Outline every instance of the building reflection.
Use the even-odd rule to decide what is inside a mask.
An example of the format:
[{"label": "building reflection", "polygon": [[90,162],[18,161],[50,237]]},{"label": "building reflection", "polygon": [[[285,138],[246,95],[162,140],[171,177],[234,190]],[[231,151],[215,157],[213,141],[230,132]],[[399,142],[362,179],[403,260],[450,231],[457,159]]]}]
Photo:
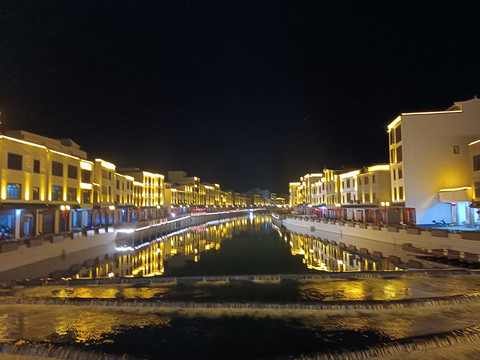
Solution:
[{"label": "building reflection", "polygon": [[271,218],[267,216],[255,216],[252,212],[251,216],[218,221],[190,228],[185,231],[174,233],[141,245],[134,249],[128,249],[128,251],[118,252],[112,257],[90,261],[77,273],[76,278],[137,277],[146,277],[163,275],[166,267],[177,268],[182,267],[189,261],[198,262],[202,252],[210,250],[219,250],[223,240],[231,238],[233,234],[245,231],[261,232],[271,229]]},{"label": "building reflection", "polygon": [[375,258],[366,252],[363,254],[355,249],[349,249],[342,243],[338,244],[334,241],[332,241],[302,234],[293,233],[285,230],[279,231],[285,242],[289,243],[293,255],[298,255],[303,256],[304,262],[309,269],[313,270],[334,272],[355,271],[400,270],[397,266],[386,259]]},{"label": "building reflection", "polygon": [[[251,216],[217,221],[171,234],[126,250],[115,253],[113,257],[91,261],[77,272],[76,278],[139,277],[147,277],[165,275],[165,268],[172,269],[181,268],[190,262],[198,262],[202,253],[211,250],[219,250],[223,240],[232,238],[233,234],[245,231],[255,232],[270,231],[272,224],[270,216]],[[368,252],[364,253],[346,247],[345,244],[296,233],[277,228],[278,233],[290,247],[293,256],[301,256],[308,269],[315,271],[341,272],[356,271],[399,270],[397,266],[386,259],[377,258],[372,256]]]}]

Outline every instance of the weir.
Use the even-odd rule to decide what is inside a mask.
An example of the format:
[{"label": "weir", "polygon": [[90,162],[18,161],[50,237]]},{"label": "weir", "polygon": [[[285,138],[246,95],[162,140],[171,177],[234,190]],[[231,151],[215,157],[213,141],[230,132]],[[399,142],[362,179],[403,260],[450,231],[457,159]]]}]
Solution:
[{"label": "weir", "polygon": [[60,299],[56,298],[6,298],[0,299],[0,305],[34,305],[67,306],[106,307],[123,308],[147,308],[170,309],[220,309],[225,310],[232,309],[255,310],[277,310],[281,311],[286,310],[290,311],[294,310],[321,311],[368,311],[391,310],[424,308],[444,306],[453,306],[480,303],[480,293],[467,294],[451,296],[427,298],[398,300],[382,301],[328,301],[317,303],[273,303],[251,302],[214,302],[172,301],[124,300],[64,298]]},{"label": "weir", "polygon": [[381,358],[408,353],[414,353],[417,351],[421,351],[439,349],[450,347],[461,344],[474,343],[480,341],[480,325],[473,327],[443,333],[414,337],[398,340],[388,344],[383,344],[380,346],[372,346],[365,350],[361,350],[349,352],[339,352],[328,354],[320,354],[300,356],[294,358],[300,360],[359,360]]}]

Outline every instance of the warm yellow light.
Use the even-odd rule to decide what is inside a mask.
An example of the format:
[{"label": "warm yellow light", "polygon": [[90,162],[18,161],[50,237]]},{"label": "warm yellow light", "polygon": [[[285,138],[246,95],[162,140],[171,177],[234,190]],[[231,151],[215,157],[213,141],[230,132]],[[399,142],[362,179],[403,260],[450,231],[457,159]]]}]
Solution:
[{"label": "warm yellow light", "polygon": [[92,171],[93,165],[92,163],[88,162],[81,161],[80,164],[80,168],[84,170]]},{"label": "warm yellow light", "polygon": [[2,200],[5,200],[6,198],[6,188],[4,187],[2,187],[1,192],[1,196]]},{"label": "warm yellow light", "polygon": [[92,184],[86,183],[80,183],[80,188],[82,189],[86,189],[91,190],[92,188]]},{"label": "warm yellow light", "polygon": [[95,159],[96,162],[100,162],[101,166],[107,169],[114,170],[116,169],[116,166],[113,164],[109,162],[105,161],[101,159]]},{"label": "warm yellow light", "polygon": [[340,174],[340,179],[343,179],[349,177],[353,177],[359,175],[360,171],[358,170],[354,170],[356,171],[347,172],[349,173]]},{"label": "warm yellow light", "polygon": [[441,189],[440,188],[439,192],[454,192],[458,191],[471,190],[471,187],[460,187],[458,188]]},{"label": "warm yellow light", "polygon": [[57,151],[49,149],[47,149],[47,152],[51,152],[59,155],[71,158],[77,160],[78,160],[81,158],[67,154]]},{"label": "warm yellow light", "polygon": [[7,136],[2,135],[1,137],[0,135],[0,139],[5,138],[5,139],[17,142],[28,145],[44,149],[48,149],[44,146],[42,145],[40,145],[33,143],[18,139],[9,137]]},{"label": "warm yellow light", "polygon": [[388,131],[389,131],[397,124],[401,121],[401,116],[398,116],[396,119],[387,126],[388,127]]},{"label": "warm yellow light", "polygon": [[470,146],[476,144],[480,142],[480,138],[479,140],[474,141],[468,144]]},{"label": "warm yellow light", "polygon": [[450,110],[445,111],[437,111],[423,112],[419,112],[403,113],[400,115],[429,115],[442,114],[457,113],[461,113],[464,111],[462,110]]},{"label": "warm yellow light", "polygon": [[368,167],[368,172],[379,171],[386,171],[390,170],[390,165],[373,165],[375,166]]},{"label": "warm yellow light", "polygon": [[144,176],[147,176],[157,178],[164,178],[164,175],[160,174],[152,173],[144,171],[143,172]]}]

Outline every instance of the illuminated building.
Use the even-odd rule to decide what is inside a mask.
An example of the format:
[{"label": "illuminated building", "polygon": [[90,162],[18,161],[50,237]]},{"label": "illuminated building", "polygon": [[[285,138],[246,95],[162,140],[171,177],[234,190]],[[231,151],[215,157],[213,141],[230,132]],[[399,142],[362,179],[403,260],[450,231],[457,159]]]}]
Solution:
[{"label": "illuminated building", "polygon": [[296,206],[300,204],[299,199],[298,193],[298,189],[301,185],[301,183],[299,182],[290,182],[289,185],[289,203],[291,206],[292,207]]},{"label": "illuminated building", "polygon": [[340,174],[341,200],[341,205],[342,211],[341,218],[348,220],[352,219],[360,221],[375,223],[379,221],[385,221],[385,217],[384,212],[389,210],[380,204],[390,202],[391,196],[390,191],[391,187],[390,180],[390,167],[387,163],[383,165],[376,165]]},{"label": "illuminated building", "polygon": [[200,191],[200,178],[196,177],[197,176],[189,177],[187,176],[187,172],[183,171],[168,171],[168,181],[171,185],[172,189],[174,188],[178,191],[183,192],[182,198],[182,203],[186,205],[205,205],[201,203]]},{"label": "illuminated building", "polygon": [[[479,224],[480,202],[480,139],[479,139],[469,143],[469,148],[470,152],[472,177],[471,184],[471,196],[473,201],[470,205],[471,210],[470,213],[470,221],[469,223],[471,226]],[[458,211],[455,206],[452,210],[454,211]]]},{"label": "illuminated building", "polygon": [[164,175],[141,170],[137,168],[125,168],[119,170],[120,173],[131,178],[133,182],[133,202],[135,206],[141,209],[141,213],[138,214],[139,219],[150,219],[159,217],[163,215],[162,206],[165,205],[164,196],[165,191],[164,188]]},{"label": "illuminated building", "polygon": [[7,236],[18,238],[31,236],[40,232],[56,232],[68,230],[73,226],[81,225],[84,218],[79,214],[81,207],[91,208],[92,200],[88,193],[91,188],[91,179],[81,179],[83,168],[91,168],[92,163],[86,160],[87,154],[75,143],[69,139],[56,140],[27,132],[22,130],[5,132],[0,138],[0,147],[2,155],[0,163],[1,193],[1,199],[0,224],[5,227]]},{"label": "illuminated building", "polygon": [[421,224],[429,224],[434,220],[462,224],[472,222],[472,212],[469,208],[469,202],[471,195],[468,190],[471,186],[471,158],[468,144],[480,137],[480,100],[475,98],[470,100],[456,103],[446,111],[439,111],[408,113],[403,113],[388,125],[389,145],[391,172],[391,206],[400,209],[400,221],[407,222],[412,221]]}]

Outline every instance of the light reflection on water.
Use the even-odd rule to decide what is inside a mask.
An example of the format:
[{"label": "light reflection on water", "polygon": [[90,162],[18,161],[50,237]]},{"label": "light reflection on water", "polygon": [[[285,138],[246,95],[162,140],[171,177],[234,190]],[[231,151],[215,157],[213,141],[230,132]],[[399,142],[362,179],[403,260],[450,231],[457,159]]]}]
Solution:
[{"label": "light reflection on water", "polygon": [[[163,311],[144,309],[104,309],[68,306],[0,306],[0,338],[4,340],[11,339],[22,339],[30,341],[45,341],[57,344],[71,345],[76,343],[90,345],[100,345],[127,330],[132,329],[145,336],[142,329],[161,328],[165,331],[175,331],[175,329],[168,330],[174,318],[177,325],[179,317],[183,319],[180,324],[188,328],[192,324],[201,324],[199,319],[205,319],[206,323],[222,324],[224,333],[230,332],[229,324],[234,323],[246,315],[254,318],[256,322],[263,324],[289,319],[295,323],[295,327],[323,334],[334,333],[340,329],[344,332],[352,331],[359,334],[379,333],[382,338],[392,340],[443,332],[474,326],[480,323],[480,304],[466,306],[444,307],[425,310],[419,309],[382,311],[320,312],[306,311],[302,312],[265,310],[252,312],[237,310],[226,317],[223,310],[203,310]],[[348,339],[333,338],[332,342],[341,343],[346,340],[344,347],[349,348]],[[190,343],[205,341],[205,338],[189,339]],[[192,330],[192,336],[197,330],[206,337],[203,329]],[[158,339],[150,338],[150,342],[154,343]],[[463,357],[453,357],[458,360]]]},{"label": "light reflection on water", "polygon": [[[81,268],[74,276],[78,278],[104,278],[112,276],[119,277],[144,277],[169,275],[169,270],[177,275],[182,272],[178,270],[193,262],[198,262],[207,251],[220,250],[223,241],[241,233],[248,232],[252,238],[261,233],[278,232],[278,241],[286,243],[290,248],[292,256],[301,257],[306,267],[305,271],[331,271],[335,272],[371,270],[399,270],[394,264],[385,259],[378,259],[342,248],[337,244],[322,240],[317,238],[282,230],[273,231],[272,220],[269,215],[255,216],[251,213],[249,217],[237,218],[208,225],[192,227],[183,232],[149,243],[137,250],[117,253],[112,257],[105,259],[97,259],[95,265]],[[254,248],[250,251],[255,252]]]},{"label": "light reflection on water", "polygon": [[112,299],[146,299],[170,301],[203,301],[207,302],[224,301],[246,302],[250,301],[269,302],[311,302],[334,301],[383,301],[452,296],[480,292],[480,277],[476,275],[456,275],[452,276],[427,276],[392,278],[365,278],[325,279],[269,281],[230,281],[156,284],[146,285],[99,285],[83,286],[55,285],[32,287],[21,287],[1,291],[0,300],[13,297],[18,298],[47,298]]}]

